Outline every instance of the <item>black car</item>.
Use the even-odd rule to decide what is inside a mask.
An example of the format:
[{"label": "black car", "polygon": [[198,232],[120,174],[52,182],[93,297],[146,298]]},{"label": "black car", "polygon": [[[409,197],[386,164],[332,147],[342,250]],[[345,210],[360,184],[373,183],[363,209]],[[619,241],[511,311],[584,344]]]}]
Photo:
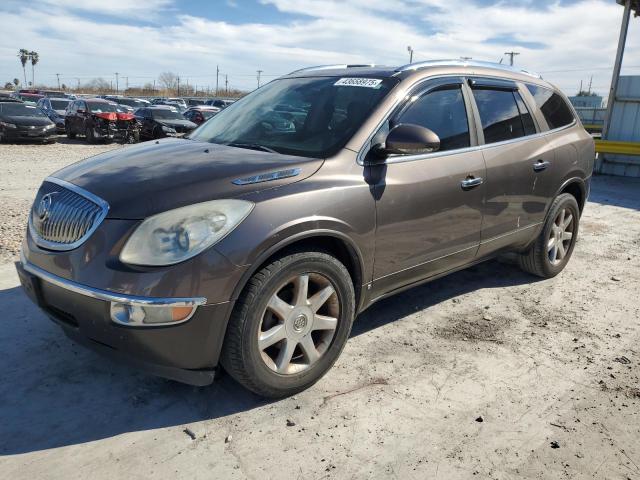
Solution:
[{"label": "black car", "polygon": [[65,133],[65,112],[71,101],[69,98],[45,97],[38,100],[37,105],[48,117],[53,122],[56,124],[56,129],[58,133]]},{"label": "black car", "polygon": [[115,104],[109,101],[98,98],[76,100],[70,104],[65,115],[65,126],[67,137],[72,139],[78,135],[84,135],[88,143],[94,143],[99,140],[113,140],[117,133],[117,109]]},{"label": "black car", "polygon": [[10,101],[0,101],[0,141],[34,140],[41,141],[45,143],[54,143],[56,140],[56,133],[55,124],[46,116],[44,112],[35,106],[26,104],[22,102]]},{"label": "black car", "polygon": [[227,107],[233,103],[232,101],[219,99],[210,99],[212,100],[208,100],[205,104],[223,109]]},{"label": "black car", "polygon": [[158,106],[156,107],[142,108],[137,110],[135,114],[141,125],[140,135],[141,139],[155,139],[165,137],[171,137],[182,136],[194,130],[197,126],[195,123],[186,119],[174,108]]}]

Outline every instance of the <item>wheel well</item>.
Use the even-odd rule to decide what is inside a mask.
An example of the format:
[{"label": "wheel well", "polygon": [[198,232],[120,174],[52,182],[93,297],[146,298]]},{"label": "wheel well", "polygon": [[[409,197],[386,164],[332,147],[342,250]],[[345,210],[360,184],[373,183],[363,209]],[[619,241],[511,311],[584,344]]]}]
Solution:
[{"label": "wheel well", "polygon": [[563,188],[560,194],[564,193],[568,193],[574,196],[578,204],[580,212],[582,212],[584,206],[585,200],[585,193],[582,187],[579,182],[575,181],[570,183]]},{"label": "wheel well", "polygon": [[362,271],[359,258],[354,248],[345,241],[337,237],[329,235],[320,235],[305,238],[298,240],[284,246],[280,249],[274,252],[255,269],[254,273],[258,271],[277,257],[282,257],[294,252],[309,251],[322,251],[335,257],[345,266],[349,273],[354,287],[356,308],[358,307],[361,295],[362,275]]}]

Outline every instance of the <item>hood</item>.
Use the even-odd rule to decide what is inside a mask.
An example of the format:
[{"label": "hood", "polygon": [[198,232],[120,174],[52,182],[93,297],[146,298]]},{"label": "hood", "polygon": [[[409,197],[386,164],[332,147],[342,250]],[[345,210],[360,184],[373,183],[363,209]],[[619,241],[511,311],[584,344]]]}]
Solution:
[{"label": "hood", "polygon": [[177,119],[170,119],[164,120],[155,120],[162,125],[164,125],[170,127],[180,126],[196,128],[197,126],[196,124],[188,120],[184,119],[185,120]]},{"label": "hood", "polygon": [[[157,213],[187,205],[215,199],[237,197],[245,194],[302,180],[316,172],[322,163],[322,159],[300,157],[252,150],[183,139],[168,138],[163,140],[147,142],[101,154],[71,165],[53,174],[56,178],[70,182],[106,200],[110,206],[108,218],[129,219],[141,219]],[[298,175],[271,181],[241,185],[234,184],[233,180],[294,168],[301,169]]]},{"label": "hood", "polygon": [[44,126],[52,124],[51,120],[47,117],[33,116],[3,116],[2,119],[7,122],[12,123],[19,126]]}]

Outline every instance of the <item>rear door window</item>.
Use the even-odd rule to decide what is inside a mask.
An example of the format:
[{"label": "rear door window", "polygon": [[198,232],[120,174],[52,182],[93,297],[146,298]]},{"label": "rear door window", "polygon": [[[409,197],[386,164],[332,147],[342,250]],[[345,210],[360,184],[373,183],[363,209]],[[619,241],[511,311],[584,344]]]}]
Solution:
[{"label": "rear door window", "polygon": [[573,114],[570,108],[559,94],[550,89],[527,83],[527,87],[546,120],[550,129],[554,129],[571,124],[574,120]]},{"label": "rear door window", "polygon": [[469,128],[464,99],[460,86],[456,85],[429,92],[419,97],[411,98],[410,103],[392,123],[390,127],[403,123],[419,125],[428,128],[437,134],[441,140],[439,151],[443,151],[469,147],[470,141]]},{"label": "rear door window", "polygon": [[486,144],[499,142],[519,138],[535,132],[530,115],[523,103],[526,114],[522,116],[516,97],[517,92],[505,89],[479,88],[474,88],[473,93],[479,113]]}]

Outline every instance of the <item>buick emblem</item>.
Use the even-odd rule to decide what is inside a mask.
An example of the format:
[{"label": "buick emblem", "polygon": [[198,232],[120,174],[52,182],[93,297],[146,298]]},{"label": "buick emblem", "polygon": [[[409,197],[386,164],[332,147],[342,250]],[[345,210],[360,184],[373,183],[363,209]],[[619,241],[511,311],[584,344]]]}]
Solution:
[{"label": "buick emblem", "polygon": [[47,219],[50,213],[53,201],[53,196],[60,192],[52,192],[43,196],[40,201],[36,210],[36,214],[37,214],[41,222]]}]

